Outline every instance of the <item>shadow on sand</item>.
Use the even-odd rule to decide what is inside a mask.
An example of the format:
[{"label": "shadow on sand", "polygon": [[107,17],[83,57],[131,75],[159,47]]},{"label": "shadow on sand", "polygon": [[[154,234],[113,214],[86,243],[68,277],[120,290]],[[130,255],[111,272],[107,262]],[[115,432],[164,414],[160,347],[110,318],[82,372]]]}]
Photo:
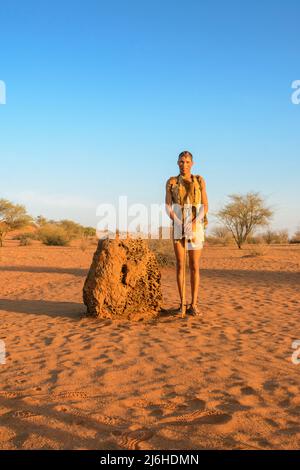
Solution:
[{"label": "shadow on sand", "polygon": [[21,266],[2,266],[0,267],[0,271],[20,272],[39,273],[45,273],[66,274],[70,274],[76,276],[86,276],[88,272],[88,269],[78,268],[67,268],[40,266],[42,267],[32,266],[25,266],[19,265]]},{"label": "shadow on sand", "polygon": [[47,315],[51,317],[65,317],[76,320],[80,319],[85,313],[86,308],[83,304],[72,302],[47,301],[43,300],[20,300],[0,299],[0,310],[22,313],[31,314],[43,315]]}]

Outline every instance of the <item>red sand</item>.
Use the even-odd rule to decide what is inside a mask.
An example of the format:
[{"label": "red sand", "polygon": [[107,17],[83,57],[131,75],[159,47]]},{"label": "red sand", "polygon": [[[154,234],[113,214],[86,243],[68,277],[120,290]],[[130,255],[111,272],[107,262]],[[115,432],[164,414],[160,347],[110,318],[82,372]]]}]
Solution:
[{"label": "red sand", "polygon": [[[90,247],[85,253],[76,247],[17,246],[17,242],[9,242],[0,251],[0,309],[1,325],[0,338],[6,342],[7,357],[5,365],[1,365],[0,412],[0,449],[164,449],[294,449],[300,447],[300,397],[299,393],[300,367],[291,363],[292,342],[300,338],[300,302],[299,289],[300,247],[273,247],[262,257],[243,257],[248,251],[227,247],[205,247],[202,259],[200,303],[204,312],[204,320],[187,316],[185,320],[166,313],[154,324],[121,322],[83,318],[82,287],[96,246]],[[165,309],[179,305],[174,268],[163,268],[161,273]]]}]

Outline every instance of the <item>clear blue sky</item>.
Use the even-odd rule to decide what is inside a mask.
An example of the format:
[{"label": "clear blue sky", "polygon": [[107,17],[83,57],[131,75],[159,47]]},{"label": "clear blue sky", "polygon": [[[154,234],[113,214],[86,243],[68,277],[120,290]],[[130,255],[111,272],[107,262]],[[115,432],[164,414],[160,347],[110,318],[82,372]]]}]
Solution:
[{"label": "clear blue sky", "polygon": [[273,227],[294,230],[300,225],[299,200],[300,105],[291,104],[292,81],[300,78],[299,18],[300,4],[298,0],[214,1],[123,1],[12,0],[1,3],[0,51],[0,79],[6,82],[8,103],[0,106],[0,139],[1,185],[0,196],[25,204],[32,216],[41,214],[50,218],[71,218],[85,224],[96,225],[95,205],[102,202],[115,202],[117,195],[128,195],[129,202],[163,203],[166,178],[179,172],[176,163],[178,153],[184,149],[191,150],[196,161],[193,172],[203,175],[206,180],[211,212],[216,211],[226,200],[228,194],[236,192],[259,191],[276,210]]}]

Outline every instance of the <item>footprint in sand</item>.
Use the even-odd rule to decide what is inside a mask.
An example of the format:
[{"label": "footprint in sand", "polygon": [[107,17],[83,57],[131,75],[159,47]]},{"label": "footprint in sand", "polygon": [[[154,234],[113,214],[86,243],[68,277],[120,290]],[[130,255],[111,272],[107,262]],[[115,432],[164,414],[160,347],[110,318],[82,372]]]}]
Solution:
[{"label": "footprint in sand", "polygon": [[264,390],[272,392],[276,390],[279,386],[279,384],[274,380],[268,380],[263,384],[263,388]]},{"label": "footprint in sand", "polygon": [[192,409],[193,410],[204,410],[205,408],[205,401],[200,399],[196,397],[188,400],[188,407]]},{"label": "footprint in sand", "polygon": [[167,372],[168,368],[169,367],[165,365],[161,365],[161,366],[154,368],[154,372],[163,374]]},{"label": "footprint in sand", "polygon": [[243,306],[239,305],[237,305],[233,308],[236,310],[243,310]]},{"label": "footprint in sand", "polygon": [[255,395],[257,394],[256,390],[249,386],[245,386],[241,388],[241,393],[244,395]]},{"label": "footprint in sand", "polygon": [[253,334],[254,332],[254,330],[250,328],[244,330],[240,333],[245,334]]},{"label": "footprint in sand", "polygon": [[98,359],[107,359],[108,357],[108,355],[106,354],[101,354],[101,355],[96,357],[95,359],[97,360]]},{"label": "footprint in sand", "polygon": [[[170,392],[169,392],[165,395],[167,399],[177,398],[175,397],[177,397],[177,393],[176,392],[171,390]],[[164,386],[165,389],[172,388],[172,386]]]},{"label": "footprint in sand", "polygon": [[44,343],[47,347],[48,346],[52,344],[54,338],[49,337],[45,337],[47,338],[44,338]]},{"label": "footprint in sand", "polygon": [[149,416],[158,417],[159,417],[159,418],[163,416],[163,412],[162,409],[158,408],[154,408],[149,414]]},{"label": "footprint in sand", "polygon": [[180,328],[179,331],[179,333],[184,333],[182,334],[188,333],[186,334],[190,333],[190,329],[186,328]]}]

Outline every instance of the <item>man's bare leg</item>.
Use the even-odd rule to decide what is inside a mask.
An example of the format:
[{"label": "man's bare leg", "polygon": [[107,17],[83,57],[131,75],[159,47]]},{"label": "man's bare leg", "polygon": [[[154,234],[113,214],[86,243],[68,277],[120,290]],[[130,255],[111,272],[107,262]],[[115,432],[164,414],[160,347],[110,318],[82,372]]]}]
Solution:
[{"label": "man's bare leg", "polygon": [[182,302],[182,287],[183,281],[184,259],[184,240],[181,240],[177,242],[173,242],[176,259],[176,269],[177,281],[178,289],[180,297],[180,302]]},{"label": "man's bare leg", "polygon": [[188,250],[189,255],[190,277],[191,286],[192,302],[192,306],[196,306],[197,304],[198,294],[200,282],[200,260],[202,252],[202,248],[198,250]]}]

